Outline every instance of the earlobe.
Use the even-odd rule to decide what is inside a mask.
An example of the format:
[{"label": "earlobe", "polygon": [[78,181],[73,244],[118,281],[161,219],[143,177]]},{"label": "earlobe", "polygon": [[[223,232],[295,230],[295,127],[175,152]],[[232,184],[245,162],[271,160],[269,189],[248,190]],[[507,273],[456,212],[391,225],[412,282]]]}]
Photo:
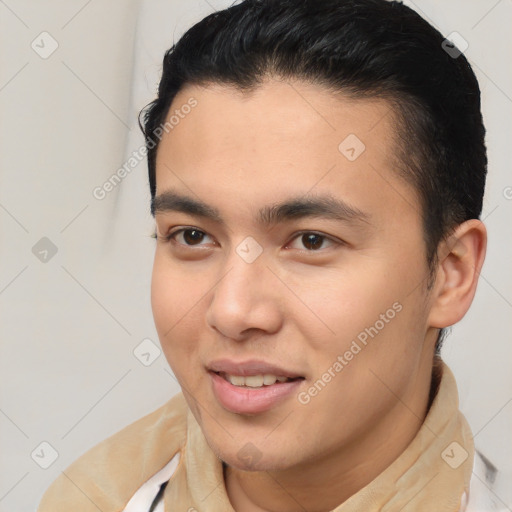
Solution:
[{"label": "earlobe", "polygon": [[486,228],[479,219],[471,219],[459,225],[451,235],[440,244],[438,252],[439,258],[436,282],[433,289],[432,300],[432,305],[429,316],[429,327],[442,328],[455,324],[463,318],[472,303],[476,290],[478,280],[485,256],[487,240]]}]

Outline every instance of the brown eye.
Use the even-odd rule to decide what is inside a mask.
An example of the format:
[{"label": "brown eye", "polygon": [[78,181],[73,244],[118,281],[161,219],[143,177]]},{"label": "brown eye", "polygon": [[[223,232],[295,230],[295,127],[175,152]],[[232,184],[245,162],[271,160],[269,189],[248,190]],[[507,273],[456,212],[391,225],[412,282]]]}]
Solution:
[{"label": "brown eye", "polygon": [[172,241],[177,245],[181,245],[186,247],[201,246],[206,245],[202,242],[206,241],[211,240],[210,236],[204,232],[198,229],[194,228],[182,228],[174,231],[163,237],[163,240],[167,242]]},{"label": "brown eye", "polygon": [[304,246],[305,247],[310,250],[315,250],[320,249],[322,245],[324,240],[323,236],[312,233],[308,233],[310,234],[303,234],[302,237],[302,242]]},{"label": "brown eye", "polygon": [[302,233],[297,233],[293,240],[288,247],[301,250],[304,252],[323,252],[323,250],[328,249],[334,246],[342,244],[341,240],[337,242],[328,236],[317,232],[309,232],[303,231]]},{"label": "brown eye", "polygon": [[194,229],[186,229],[188,230],[183,230],[182,233],[183,239],[187,245],[195,245],[202,242],[205,236],[205,233],[201,231]]}]

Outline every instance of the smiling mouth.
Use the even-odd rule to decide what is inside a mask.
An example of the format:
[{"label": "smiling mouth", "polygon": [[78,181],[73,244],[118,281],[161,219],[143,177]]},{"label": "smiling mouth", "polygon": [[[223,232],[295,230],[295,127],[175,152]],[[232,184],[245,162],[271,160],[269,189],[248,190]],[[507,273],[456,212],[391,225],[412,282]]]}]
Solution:
[{"label": "smiling mouth", "polygon": [[288,377],[270,374],[248,375],[246,376],[229,374],[225,372],[213,372],[231,384],[238,387],[253,388],[260,388],[288,382],[291,382],[305,379],[302,377],[290,378]]}]

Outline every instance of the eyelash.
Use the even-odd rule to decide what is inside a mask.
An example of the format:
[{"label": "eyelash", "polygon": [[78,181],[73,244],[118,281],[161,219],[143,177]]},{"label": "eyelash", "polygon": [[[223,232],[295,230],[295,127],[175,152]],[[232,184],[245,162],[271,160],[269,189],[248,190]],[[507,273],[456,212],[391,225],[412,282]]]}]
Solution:
[{"label": "eyelash", "polygon": [[[197,231],[207,236],[209,236],[207,233],[201,230],[194,227],[188,227],[184,228],[180,228],[171,232],[166,235],[162,236],[158,236],[156,232],[151,236],[156,239],[160,239],[166,243],[170,242],[179,234],[188,231]],[[345,244],[344,242],[338,239],[334,239],[331,237],[320,232],[314,231],[310,231],[304,230],[294,234],[290,241],[287,245],[294,241],[298,238],[306,234],[311,234],[320,237],[324,240],[326,240],[332,244],[340,246]],[[308,249],[302,249],[303,252],[314,253],[322,251],[323,249],[312,250]],[[174,242],[180,245],[189,248],[197,247],[192,245],[183,244],[179,242]],[[199,243],[197,246],[200,247]]]}]

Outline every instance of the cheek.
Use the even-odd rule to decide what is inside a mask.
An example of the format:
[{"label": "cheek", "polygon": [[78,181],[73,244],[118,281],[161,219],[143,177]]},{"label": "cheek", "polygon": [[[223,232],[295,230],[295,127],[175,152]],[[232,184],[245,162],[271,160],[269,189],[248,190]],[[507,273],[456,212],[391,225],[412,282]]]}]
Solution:
[{"label": "cheek", "polygon": [[191,319],[196,318],[204,305],[201,300],[205,290],[204,282],[170,265],[166,258],[156,253],[153,269],[151,288],[151,302],[154,320],[162,348],[169,363],[174,371],[178,362],[182,360],[196,348],[196,344],[191,342],[191,338],[196,338],[200,323],[191,321]]},{"label": "cheek", "polygon": [[310,341],[307,358],[311,363],[312,377],[300,398],[305,411],[316,417],[327,438],[338,439],[341,431],[349,438],[359,436],[361,429],[368,428],[396,404],[396,397],[414,381],[420,363],[424,333],[418,318],[418,296],[400,297],[398,291],[384,287],[372,287],[373,293],[366,290],[347,298],[340,292],[332,296],[334,305],[322,311],[323,318],[336,333],[322,336],[316,335],[311,325],[306,334]]},{"label": "cheek", "polygon": [[[348,351],[347,357],[365,364],[388,362],[395,365],[394,354],[412,353],[407,357],[412,357],[418,352],[425,335],[424,291],[421,285],[425,270],[422,265],[399,266],[391,260],[382,262],[369,259],[358,264],[346,264],[345,270],[318,273],[317,279],[299,280],[291,284],[302,300],[302,314],[295,316],[313,354],[311,360],[316,361],[314,370],[319,373],[330,367],[338,356]],[[304,284],[314,282],[315,286]]]},{"label": "cheek", "polygon": [[162,345],[165,343],[165,333],[172,327],[175,310],[174,303],[176,299],[172,282],[157,252],[154,262],[152,274],[151,289],[151,303],[154,320]]},{"label": "cheek", "polygon": [[295,317],[306,330],[317,333],[317,339],[323,339],[326,346],[332,346],[337,339],[341,344],[345,340],[355,336],[366,327],[373,324],[379,319],[379,315],[389,309],[400,296],[399,292],[384,277],[385,269],[373,262],[365,266],[347,263],[344,268],[340,268],[327,272],[323,269],[305,279],[289,279],[291,289],[297,290],[297,295],[302,300],[295,307],[296,312]]}]

